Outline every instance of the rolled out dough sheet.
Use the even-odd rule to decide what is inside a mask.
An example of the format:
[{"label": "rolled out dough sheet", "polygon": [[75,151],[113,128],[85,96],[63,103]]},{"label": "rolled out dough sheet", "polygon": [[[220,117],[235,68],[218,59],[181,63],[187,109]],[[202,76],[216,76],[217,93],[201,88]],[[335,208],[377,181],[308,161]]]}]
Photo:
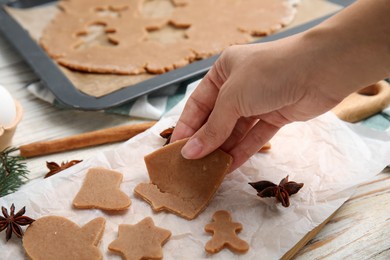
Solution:
[{"label": "rolled out dough sheet", "polygon": [[[124,87],[131,86],[150,78],[157,76],[148,73],[144,73],[139,75],[124,75],[96,74],[79,72],[68,69],[62,66],[58,65],[63,72],[77,89],[91,96],[99,97],[111,93]],[[58,10],[55,4],[47,4],[45,5],[24,9],[13,8],[4,6],[6,10],[30,35],[35,40],[40,38],[44,29],[54,16],[57,14]],[[282,30],[286,30],[312,20],[335,12],[341,9],[342,7],[336,4],[323,0],[301,0],[297,8],[297,13],[293,22]]]}]

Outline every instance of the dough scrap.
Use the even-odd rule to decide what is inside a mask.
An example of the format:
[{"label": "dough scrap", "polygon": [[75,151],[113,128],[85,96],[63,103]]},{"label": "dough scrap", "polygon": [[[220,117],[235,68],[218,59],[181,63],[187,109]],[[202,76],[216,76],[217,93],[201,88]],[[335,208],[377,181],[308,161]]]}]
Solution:
[{"label": "dough scrap", "polygon": [[[97,73],[107,73],[133,75],[147,72],[160,74],[186,65],[196,59],[204,58],[220,52],[229,45],[247,43],[254,39],[250,36],[267,35],[278,30],[292,21],[295,13],[295,7],[287,0],[161,0],[157,1],[133,0],[112,0],[109,4],[104,0],[62,0],[59,4],[60,12],[45,29],[41,38],[40,43],[50,56],[60,64],[74,70]],[[173,41],[157,40],[150,39],[149,34],[166,28],[171,27],[178,30],[184,30],[183,37],[179,37]],[[171,11],[166,12],[162,15],[148,14],[151,9],[145,10],[145,4],[155,2],[163,6],[170,6]]]},{"label": "dough scrap", "polygon": [[104,210],[122,210],[126,209],[130,206],[131,202],[130,198],[125,193],[121,191],[119,187],[122,181],[123,175],[119,172],[102,168],[90,168],[87,173],[83,184],[73,201],[73,205],[75,208],[86,209],[96,208]]},{"label": "dough scrap", "polygon": [[152,218],[148,217],[134,225],[120,224],[118,230],[118,238],[108,245],[109,250],[113,251],[122,255],[126,259],[161,259],[163,256],[162,247],[171,236],[171,231],[155,226]]},{"label": "dough scrap", "polygon": [[183,158],[180,151],[188,139],[184,139],[167,145],[146,156],[145,160],[151,183],[139,183],[134,190],[136,194],[140,196],[152,206],[153,210],[158,211],[167,210],[181,217],[191,220],[198,216],[207,205],[219,187],[228,171],[233,159],[230,155],[221,150],[217,150],[202,159],[194,160],[188,160]]},{"label": "dough scrap", "polygon": [[232,222],[232,220],[229,211],[221,210],[214,213],[213,217],[213,221],[205,226],[205,231],[213,234],[212,239],[207,242],[205,246],[205,250],[209,253],[213,254],[218,252],[226,247],[235,252],[240,253],[244,253],[249,250],[249,246],[247,242],[239,238],[236,233],[242,230],[242,224],[240,223]]},{"label": "dough scrap", "polygon": [[60,260],[75,259],[102,259],[102,254],[97,247],[102,237],[105,225],[105,218],[96,218],[81,227],[66,218],[58,216],[47,216],[38,219],[29,226],[26,231],[23,238],[23,246],[28,256],[32,259]]}]

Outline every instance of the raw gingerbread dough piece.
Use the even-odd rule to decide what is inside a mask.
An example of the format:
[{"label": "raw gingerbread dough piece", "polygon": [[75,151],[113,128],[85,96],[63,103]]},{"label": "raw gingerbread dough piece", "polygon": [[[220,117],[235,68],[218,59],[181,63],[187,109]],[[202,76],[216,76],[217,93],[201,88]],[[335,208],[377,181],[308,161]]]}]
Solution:
[{"label": "raw gingerbread dough piece", "polygon": [[249,247],[248,243],[238,237],[236,233],[242,230],[242,224],[240,223],[232,222],[232,220],[229,212],[222,210],[214,213],[213,218],[213,222],[206,225],[205,227],[205,231],[213,234],[213,238],[206,243],[205,250],[209,253],[216,253],[226,247],[235,252],[240,253],[244,253],[248,251]]},{"label": "raw gingerbread dough piece", "polygon": [[88,171],[83,184],[80,190],[73,201],[73,207],[84,209],[96,208],[106,210],[122,210],[126,209],[130,206],[131,202],[130,198],[125,193],[121,191],[119,187],[122,181],[123,176],[121,173],[103,168],[90,168]]},{"label": "raw gingerbread dough piece", "polygon": [[109,5],[106,0],[69,0],[60,2],[61,11],[46,28],[40,41],[43,47],[59,64],[75,70],[98,73],[133,74],[139,74],[147,71],[153,73],[162,73],[188,64],[195,56],[191,50],[183,45],[180,41],[165,45],[155,41],[148,40],[148,32],[160,29],[168,24],[169,18],[152,18],[142,16],[141,9],[144,0],[120,0],[110,1]]},{"label": "raw gingerbread dough piece", "polygon": [[96,218],[81,227],[66,218],[58,216],[47,216],[37,220],[27,228],[23,238],[23,246],[28,256],[32,259],[58,260],[77,259],[102,259],[102,255],[100,251],[97,247],[102,237],[105,225],[105,218]]},{"label": "raw gingerbread dough piece", "polygon": [[[229,45],[247,43],[254,39],[250,36],[270,34],[291,22],[294,16],[295,10],[289,0],[170,0],[165,0],[164,6],[170,6],[171,11],[165,12],[161,15],[148,13],[152,8],[143,8],[153,1],[135,0],[112,0],[109,4],[104,0],[64,0],[59,3],[60,11],[45,29],[40,42],[44,49],[60,64],[74,70],[97,73],[138,74],[146,72],[153,73],[163,73],[183,66],[196,59],[208,57],[221,51]],[[150,34],[157,31],[162,31],[168,27],[178,30],[184,30],[183,35],[173,41],[165,41],[163,36],[158,40],[153,39]]]},{"label": "raw gingerbread dough piece", "polygon": [[292,22],[295,15],[296,9],[288,1],[280,0],[244,0],[240,1],[234,0],[186,0],[187,4],[182,7],[176,8],[172,16],[172,23],[179,27],[189,27],[186,33],[190,41],[189,45],[197,55],[197,58],[203,58],[208,57],[221,51],[230,45],[247,43],[254,40],[251,36],[265,36],[273,33]]},{"label": "raw gingerbread dough piece", "polygon": [[227,173],[232,162],[232,157],[221,150],[217,150],[202,159],[194,160],[188,160],[182,157],[180,150],[188,140],[186,139],[169,144],[145,157],[145,161],[149,175],[151,183],[142,183],[137,185],[134,191],[151,205],[155,211],[167,210],[189,220],[194,219],[207,205],[219,187],[224,177]]},{"label": "raw gingerbread dough piece", "polygon": [[155,226],[153,221],[149,216],[138,223],[134,225],[129,225],[125,224],[119,225],[118,234],[118,238],[112,242],[108,245],[109,250],[116,252],[122,255],[126,259],[161,259],[163,256],[162,247],[167,241],[171,237],[171,232],[168,230],[160,228]]}]

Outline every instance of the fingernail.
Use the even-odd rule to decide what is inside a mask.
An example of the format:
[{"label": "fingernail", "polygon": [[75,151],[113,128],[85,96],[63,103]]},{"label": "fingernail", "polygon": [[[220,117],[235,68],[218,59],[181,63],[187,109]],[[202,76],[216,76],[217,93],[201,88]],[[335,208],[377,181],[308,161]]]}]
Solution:
[{"label": "fingernail", "polygon": [[183,157],[187,159],[192,159],[202,152],[203,146],[201,142],[200,142],[198,138],[192,138],[194,139],[190,139],[184,146],[181,151]]}]

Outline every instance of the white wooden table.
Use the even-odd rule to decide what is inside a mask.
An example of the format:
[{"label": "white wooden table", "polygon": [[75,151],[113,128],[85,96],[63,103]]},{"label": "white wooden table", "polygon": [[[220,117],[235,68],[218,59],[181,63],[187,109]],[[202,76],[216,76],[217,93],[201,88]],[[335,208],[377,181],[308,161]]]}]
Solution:
[{"label": "white wooden table", "polygon": [[[296,259],[390,259],[390,172],[388,168],[370,181],[358,187],[354,196],[347,201],[336,213],[320,232],[303,248],[296,255]],[[26,84],[37,79],[31,70],[0,35],[0,84],[6,87],[10,92],[22,105],[24,109],[24,115],[14,137],[13,145],[18,146],[36,141],[53,139],[123,124],[127,124],[140,121],[141,120],[115,115],[110,115],[99,112],[89,112],[57,109],[31,95],[25,88]],[[76,159],[86,159],[101,151],[114,148],[117,144],[110,144],[86,149],[39,157],[27,160],[27,165],[31,173],[29,179],[41,178],[47,173],[46,161],[54,161],[58,162]]]}]

